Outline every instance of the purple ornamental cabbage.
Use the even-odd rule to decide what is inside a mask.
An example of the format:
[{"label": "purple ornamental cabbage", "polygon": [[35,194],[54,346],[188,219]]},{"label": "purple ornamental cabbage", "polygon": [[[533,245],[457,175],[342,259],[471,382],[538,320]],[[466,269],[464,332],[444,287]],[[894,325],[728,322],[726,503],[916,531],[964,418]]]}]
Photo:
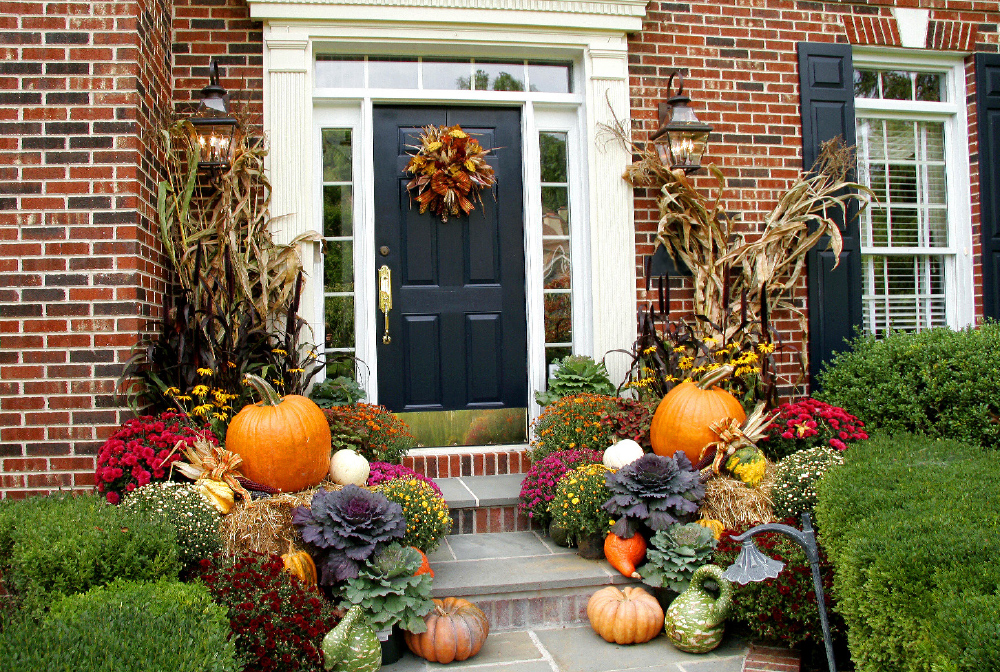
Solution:
[{"label": "purple ornamental cabbage", "polygon": [[357,577],[360,564],[371,556],[379,545],[404,536],[406,525],[401,506],[379,493],[369,491],[354,485],[348,485],[338,491],[320,490],[316,492],[309,507],[299,506],[293,512],[292,521],[299,529],[304,541],[328,552],[321,562],[322,577],[320,582],[326,585]]},{"label": "purple ornamental cabbage", "polygon": [[615,534],[624,538],[632,538],[640,523],[654,531],[665,530],[677,522],[681,522],[697,511],[699,501],[704,497],[704,487],[700,480],[700,475],[683,452],[678,451],[672,458],[653,454],[647,454],[606,477],[606,484],[613,496],[602,507],[618,519],[612,529]]}]

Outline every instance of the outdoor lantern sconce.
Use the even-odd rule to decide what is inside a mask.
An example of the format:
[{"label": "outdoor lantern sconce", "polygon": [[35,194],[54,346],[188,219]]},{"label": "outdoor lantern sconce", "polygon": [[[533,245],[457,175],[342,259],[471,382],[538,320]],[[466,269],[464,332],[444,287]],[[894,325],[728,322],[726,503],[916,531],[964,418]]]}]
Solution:
[{"label": "outdoor lantern sconce", "polygon": [[198,164],[198,169],[214,173],[222,173],[229,168],[236,141],[236,133],[239,126],[239,121],[230,114],[229,105],[229,95],[219,82],[219,68],[217,63],[213,61],[210,66],[210,83],[200,91],[203,98],[196,112],[189,120],[194,127],[201,150],[201,159]]},{"label": "outdoor lantern sconce", "polygon": [[[678,87],[676,95],[670,97],[666,103],[660,103],[658,107],[659,127],[651,138],[662,163],[672,169],[681,169],[688,173],[698,170],[701,166],[701,159],[705,151],[712,126],[700,122],[692,109],[688,105],[691,99],[683,94],[683,75],[677,71],[670,75],[667,88],[668,96],[674,76],[678,76]],[[669,123],[667,119],[669,111]]]},{"label": "outdoor lantern sconce", "polygon": [[818,548],[809,513],[802,513],[803,528],[801,531],[787,525],[772,523],[756,526],[739,535],[731,537],[733,541],[742,541],[742,548],[735,562],[723,573],[723,577],[744,586],[751,581],[758,582],[777,577],[786,564],[762,554],[756,547],[752,537],[765,532],[778,532],[790,538],[803,548],[810,563],[825,646],[829,671],[836,672],[835,662],[820,571]]}]

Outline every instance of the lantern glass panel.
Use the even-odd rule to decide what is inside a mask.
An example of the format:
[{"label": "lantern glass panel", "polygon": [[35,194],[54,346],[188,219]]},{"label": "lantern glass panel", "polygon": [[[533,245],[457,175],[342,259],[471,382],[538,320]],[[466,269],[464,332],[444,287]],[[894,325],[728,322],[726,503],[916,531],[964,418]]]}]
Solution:
[{"label": "lantern glass panel", "polygon": [[670,150],[673,159],[670,165],[680,167],[696,167],[700,166],[702,156],[705,150],[709,135],[709,131],[682,129],[668,129],[668,135]]}]

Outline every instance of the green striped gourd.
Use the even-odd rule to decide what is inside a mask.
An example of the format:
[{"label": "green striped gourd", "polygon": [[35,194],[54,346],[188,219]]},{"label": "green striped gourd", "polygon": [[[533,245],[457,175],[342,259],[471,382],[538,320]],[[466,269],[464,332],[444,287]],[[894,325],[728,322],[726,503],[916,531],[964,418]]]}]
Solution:
[{"label": "green striped gourd", "polygon": [[374,631],[367,623],[360,606],[354,605],[347,613],[338,625],[325,636],[322,643],[322,648],[324,655],[325,668],[334,672],[375,672],[381,667],[382,659],[380,643]]}]

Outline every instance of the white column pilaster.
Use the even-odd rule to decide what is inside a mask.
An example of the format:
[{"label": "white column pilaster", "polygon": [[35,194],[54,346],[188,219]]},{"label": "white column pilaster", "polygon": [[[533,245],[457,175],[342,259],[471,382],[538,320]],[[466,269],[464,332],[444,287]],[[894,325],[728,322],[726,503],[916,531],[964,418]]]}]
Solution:
[{"label": "white column pilaster", "polygon": [[[628,127],[630,115],[626,42],[623,38],[619,43],[590,46],[587,55],[590,73],[588,84],[588,132],[591,262],[592,266],[593,328],[594,358],[599,359],[612,349],[630,349],[636,335],[635,307],[636,303],[635,240],[632,191],[621,176],[631,160],[630,154],[601,127],[616,124],[616,118]],[[613,354],[606,359],[613,383],[620,383],[627,370],[628,358],[621,354]]]}]

